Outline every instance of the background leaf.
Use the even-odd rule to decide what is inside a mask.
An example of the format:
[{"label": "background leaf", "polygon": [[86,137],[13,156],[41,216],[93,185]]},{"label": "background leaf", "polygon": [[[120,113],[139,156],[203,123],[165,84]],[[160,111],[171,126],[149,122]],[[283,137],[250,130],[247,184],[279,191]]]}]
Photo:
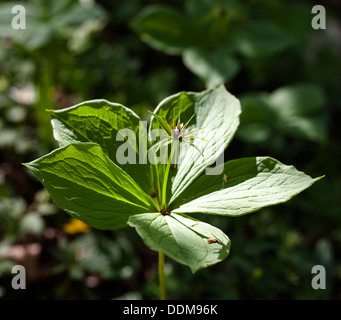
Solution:
[{"label": "background leaf", "polygon": [[[23,46],[26,50],[31,51],[39,49],[45,46],[56,38],[57,33],[59,37],[65,29],[75,27],[91,20],[100,20],[105,18],[105,12],[101,7],[96,4],[85,5],[79,2],[75,2],[68,0],[54,1],[48,0],[46,1],[38,1],[11,3],[4,3],[0,5],[0,35],[9,36],[17,43]],[[25,8],[26,16],[26,29],[14,30],[11,26],[12,19],[16,14],[12,14],[11,10],[14,5],[21,5]]]},{"label": "background leaf", "polygon": [[240,99],[243,111],[241,117],[241,126],[237,134],[245,140],[253,142],[262,141],[268,141],[273,136],[276,131],[295,137],[305,138],[323,143],[327,141],[327,125],[325,117],[321,113],[326,102],[326,98],[324,92],[320,86],[312,83],[296,83],[290,85],[281,87],[269,94],[264,92],[250,93],[242,95]]},{"label": "background leaf", "polygon": [[255,58],[272,55],[284,49],[291,44],[291,40],[280,28],[273,24],[267,21],[260,21],[255,22],[251,22],[242,28],[239,29],[233,36],[233,42],[237,49],[241,53],[247,57],[251,58]]},{"label": "background leaf", "polygon": [[281,113],[290,116],[301,116],[308,115],[320,110],[321,106],[325,104],[326,99],[323,91],[321,87],[315,84],[311,83],[297,83],[279,88],[273,92],[269,97],[269,103]]},{"label": "background leaf", "polygon": [[180,54],[185,49],[199,43],[196,34],[196,32],[189,20],[181,13],[173,9],[163,6],[152,5],[152,6],[147,7],[140,12],[131,23],[134,30],[140,33],[142,39],[153,47],[169,54]]},{"label": "background leaf", "polygon": [[217,50],[211,51],[207,51],[203,49],[197,48],[193,48],[185,50],[183,54],[183,61],[186,67],[190,70],[205,82],[207,88],[211,88],[223,84],[234,76],[238,72],[239,68],[239,64],[235,58],[231,54],[230,50],[226,48],[222,47]]}]

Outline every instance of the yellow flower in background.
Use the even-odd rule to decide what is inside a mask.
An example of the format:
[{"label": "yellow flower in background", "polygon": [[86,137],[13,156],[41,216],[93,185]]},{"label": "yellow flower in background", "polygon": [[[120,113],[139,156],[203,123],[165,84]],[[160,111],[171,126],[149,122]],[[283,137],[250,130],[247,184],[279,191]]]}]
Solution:
[{"label": "yellow flower in background", "polygon": [[87,232],[91,230],[91,227],[85,223],[77,219],[73,218],[71,218],[68,223],[64,224],[63,227],[63,231],[68,234],[75,234],[80,233]]}]

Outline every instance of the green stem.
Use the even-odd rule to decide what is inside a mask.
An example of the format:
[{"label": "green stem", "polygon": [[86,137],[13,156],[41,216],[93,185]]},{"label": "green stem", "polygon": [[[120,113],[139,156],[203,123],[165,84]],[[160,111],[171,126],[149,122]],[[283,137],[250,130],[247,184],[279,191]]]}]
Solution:
[{"label": "green stem", "polygon": [[172,158],[174,154],[177,149],[177,147],[178,141],[174,142],[172,146],[170,155],[168,159],[168,160],[164,174],[163,181],[162,190],[162,194],[161,205],[163,210],[166,210],[167,208],[167,189],[168,179]]},{"label": "green stem", "polygon": [[165,258],[164,253],[160,252],[158,252],[159,264],[159,282],[160,296],[160,300],[166,300],[166,292],[165,279],[164,266]]}]

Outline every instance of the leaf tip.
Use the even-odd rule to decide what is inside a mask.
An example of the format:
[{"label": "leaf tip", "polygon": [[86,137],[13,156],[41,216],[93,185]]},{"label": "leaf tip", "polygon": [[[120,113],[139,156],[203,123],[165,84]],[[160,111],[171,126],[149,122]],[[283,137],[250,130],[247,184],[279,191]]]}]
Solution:
[{"label": "leaf tip", "polygon": [[316,178],[315,180],[318,181],[324,178],[325,178],[326,175],[322,175],[322,176]]},{"label": "leaf tip", "polygon": [[21,164],[33,172],[35,172],[35,168],[36,169],[34,165],[31,164],[33,163],[21,163]]},{"label": "leaf tip", "polygon": [[31,164],[32,163],[22,163],[20,164],[30,169],[32,167]]}]

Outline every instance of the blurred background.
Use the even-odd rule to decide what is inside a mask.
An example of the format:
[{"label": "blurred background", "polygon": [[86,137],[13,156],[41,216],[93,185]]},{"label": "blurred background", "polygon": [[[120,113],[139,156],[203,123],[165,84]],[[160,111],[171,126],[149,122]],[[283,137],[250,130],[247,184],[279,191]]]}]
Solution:
[{"label": "blurred background", "polygon": [[[166,257],[167,294],[169,299],[341,299],[341,293],[341,148],[340,119],[341,109],[341,1],[322,1],[326,11],[326,29],[312,29],[314,1],[207,0],[165,1],[130,0],[101,1],[81,0],[32,0],[27,2],[5,1],[0,2],[0,299],[158,299],[157,254],[146,247],[132,228],[108,232],[92,229],[58,209],[40,183],[22,165],[58,147],[53,139],[49,116],[44,109],[61,109],[89,99],[103,98],[126,105],[147,121],[146,109],[153,110],[162,99],[180,91],[200,91],[224,83],[227,89],[241,100],[243,112],[238,133],[225,153],[225,160],[243,157],[269,155],[314,177],[326,175],[322,180],[287,203],[238,218],[197,216],[223,230],[232,240],[231,254],[225,261],[194,274],[186,267]],[[11,285],[13,266],[18,264],[26,267],[26,290],[14,290]],[[323,265],[326,270],[326,289],[314,290],[311,285],[313,265]],[[11,10],[15,4],[22,4],[26,10],[26,30],[15,30],[10,26],[15,15]]]}]

